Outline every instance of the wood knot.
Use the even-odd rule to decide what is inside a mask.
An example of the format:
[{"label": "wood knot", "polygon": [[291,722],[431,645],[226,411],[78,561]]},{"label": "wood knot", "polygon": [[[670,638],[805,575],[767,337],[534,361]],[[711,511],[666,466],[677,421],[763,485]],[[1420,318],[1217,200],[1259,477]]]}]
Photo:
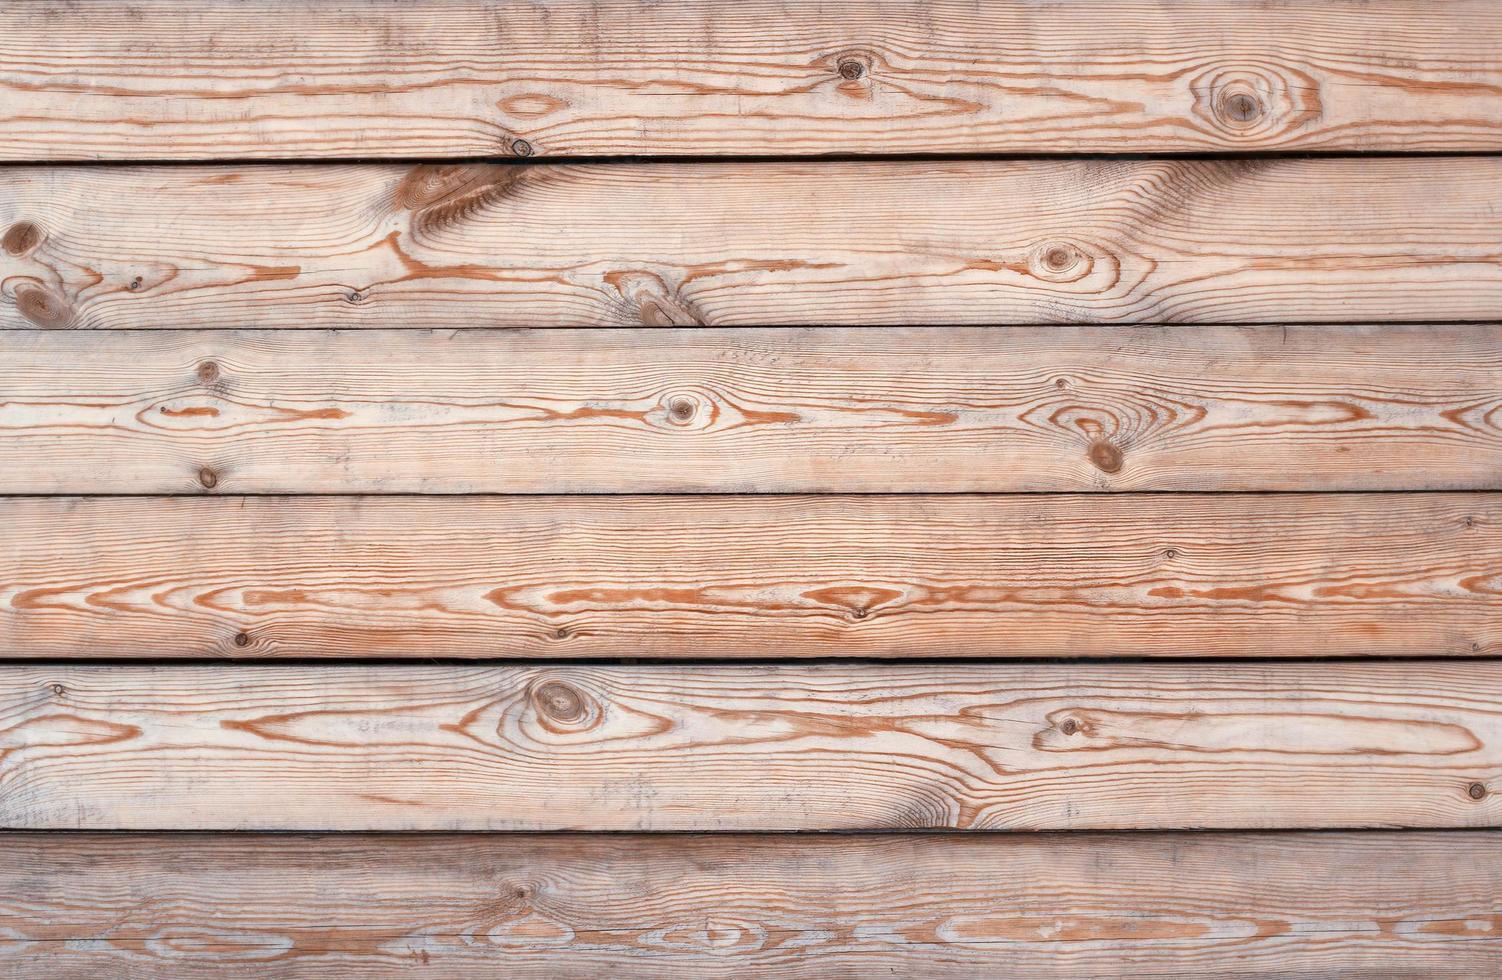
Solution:
[{"label": "wood knot", "polygon": [[715,412],[711,402],[697,394],[684,392],[667,396],[661,404],[661,418],[673,427],[682,429],[695,428],[702,428],[713,423]]},{"label": "wood knot", "polygon": [[1235,92],[1223,96],[1219,103],[1219,113],[1234,124],[1245,124],[1255,122],[1265,111],[1260,101],[1253,95],[1247,92]]},{"label": "wood knot", "polygon": [[561,681],[548,681],[535,688],[532,693],[533,704],[541,714],[554,721],[566,724],[578,723],[588,715],[588,702],[585,696],[575,688]]},{"label": "wood knot", "polygon": [[1163,557],[1166,559],[1174,559],[1178,557],[1180,552],[1175,548],[1171,547],[1163,550]]},{"label": "wood knot", "polygon": [[562,640],[568,639],[571,635],[571,631],[566,627],[560,626],[554,630],[553,635],[555,639]]},{"label": "wood knot", "polygon": [[130,291],[137,291],[142,287],[143,281],[143,277],[137,275],[127,285],[127,289]]},{"label": "wood knot", "polygon": [[345,294],[345,299],[352,304],[358,304],[365,298],[364,294],[358,290],[353,290]]},{"label": "wood knot", "polygon": [[29,221],[21,221],[11,226],[0,240],[0,246],[8,255],[20,257],[35,249],[43,240],[43,233],[37,225]]},{"label": "wood knot", "polygon": [[642,270],[621,270],[604,273],[602,280],[615,291],[623,305],[623,319],[634,319],[644,326],[665,327],[706,325],[706,320],[688,299],[682,296],[658,274]]},{"label": "wood knot", "polygon": [[1092,464],[1102,471],[1108,473],[1115,473],[1121,471],[1124,461],[1124,456],[1120,448],[1107,440],[1100,440],[1091,444],[1087,455]]},{"label": "wood knot", "polygon": [[218,474],[211,468],[206,466],[199,469],[197,476],[198,481],[205,489],[212,489],[217,486],[218,480]]},{"label": "wood knot", "polygon": [[1223,66],[1211,69],[1192,79],[1189,84],[1194,101],[1193,112],[1218,134],[1240,140],[1274,140],[1289,135],[1323,113],[1316,80],[1306,73],[1291,69],[1258,64]]},{"label": "wood knot", "polygon": [[1045,718],[1046,726],[1033,732],[1032,746],[1042,751],[1057,751],[1068,752],[1079,751],[1082,746],[1076,738],[1089,739],[1095,736],[1091,723],[1090,713],[1074,707],[1066,707],[1048,713]]},{"label": "wood knot", "polygon": [[1487,787],[1482,782],[1471,782],[1467,788],[1467,794],[1469,798],[1475,801],[1479,801],[1485,798],[1488,793]]},{"label": "wood knot", "polygon": [[242,631],[236,633],[233,638],[234,645],[243,648],[251,644],[251,638],[248,633]]},{"label": "wood knot", "polygon": [[69,326],[73,319],[73,310],[63,299],[47,289],[34,283],[23,283],[16,288],[15,299],[17,308],[22,315],[39,326],[47,328],[63,328]]},{"label": "wood knot", "polygon": [[1029,272],[1036,278],[1051,282],[1062,283],[1073,282],[1090,273],[1092,266],[1092,259],[1082,248],[1065,241],[1044,242],[1035,248],[1029,258]]},{"label": "wood knot", "polygon": [[425,234],[467,223],[497,205],[516,192],[525,175],[537,170],[506,164],[468,165],[424,165],[413,168],[395,187],[393,202],[397,209],[413,212],[412,225],[414,233]]},{"label": "wood knot", "polygon": [[1050,271],[1057,272],[1067,271],[1076,260],[1075,256],[1072,250],[1064,246],[1050,247],[1043,255],[1043,263]]},{"label": "wood knot", "polygon": [[62,696],[66,693],[66,689],[62,684],[54,683],[50,687],[52,693],[56,696]]},{"label": "wood knot", "polygon": [[535,152],[533,146],[528,140],[519,138],[512,141],[511,146],[511,152],[515,155],[523,158],[532,156]]},{"label": "wood knot", "polygon": [[196,374],[199,381],[204,384],[211,384],[218,380],[220,376],[220,370],[217,364],[212,361],[203,361],[197,365]]},{"label": "wood knot", "polygon": [[865,103],[874,97],[874,88],[872,84],[874,59],[871,52],[858,50],[847,50],[822,57],[816,60],[815,64],[819,70],[833,72],[836,91],[840,96]]}]

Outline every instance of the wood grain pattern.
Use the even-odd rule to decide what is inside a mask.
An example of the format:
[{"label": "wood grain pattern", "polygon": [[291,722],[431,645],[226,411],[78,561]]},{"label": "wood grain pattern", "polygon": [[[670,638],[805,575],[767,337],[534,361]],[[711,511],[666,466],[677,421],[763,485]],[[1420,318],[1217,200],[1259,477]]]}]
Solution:
[{"label": "wood grain pattern", "polygon": [[427,331],[0,331],[0,493],[922,492],[979,491],[1502,489],[1502,325],[1449,326],[896,328],[787,330]]},{"label": "wood grain pattern", "polygon": [[1502,848],[1495,832],[1372,834],[805,836],[390,836],[0,835],[0,977],[156,978],[170,976],[343,977],[419,970],[424,977],[794,977],[1161,976],[1482,977],[1502,972]]},{"label": "wood grain pattern", "polygon": [[967,324],[1085,322],[1267,322],[1495,320],[1502,295],[1502,157],[1352,159],[842,162],[589,165],[386,165],[0,168],[0,327],[173,328]]},{"label": "wood grain pattern", "polygon": [[0,666],[0,827],[11,829],[318,830],[528,830],[1123,829],[1380,827],[1496,827],[1502,819],[1502,662],[1394,662],[1263,665],[719,666]]},{"label": "wood grain pattern", "polygon": [[1502,496],[1414,495],[923,497],[240,498],[12,499],[0,502],[0,658],[321,657],[792,657],[1497,655],[1502,652]]},{"label": "wood grain pattern", "polygon": [[689,5],[633,0],[370,0],[327,4],[287,0],[134,0],[129,5],[8,0],[0,54],[0,159],[70,160],[150,158],[958,152],[1089,152],[1295,149],[1490,150],[1502,147],[1502,66],[1495,51],[1502,15],[1490,0],[1285,3],[1196,0],[1030,2],[1026,0],[828,0],[814,4],[758,0],[710,0]]}]

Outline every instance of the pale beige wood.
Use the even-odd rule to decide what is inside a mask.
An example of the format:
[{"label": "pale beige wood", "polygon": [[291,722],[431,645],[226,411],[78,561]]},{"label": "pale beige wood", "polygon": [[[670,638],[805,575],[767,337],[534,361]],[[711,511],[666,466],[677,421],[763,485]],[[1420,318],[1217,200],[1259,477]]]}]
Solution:
[{"label": "pale beige wood", "polygon": [[1494,832],[1371,834],[1219,834],[880,836],[394,836],[0,835],[0,977],[157,978],[163,976],[347,977],[417,972],[424,977],[779,977],[1179,976],[1482,977],[1502,973],[1502,843]]},{"label": "pale beige wood", "polygon": [[1102,327],[540,331],[120,331],[0,331],[0,493],[769,492],[1502,489],[1502,325],[1477,324],[1368,327]]},{"label": "pale beige wood", "polygon": [[1490,0],[1271,3],[1266,0],[1152,0],[1145,2],[974,0],[709,0],[690,4],[627,0],[361,0],[132,0],[131,4],[8,0],[0,43],[0,158],[43,160],[613,154],[794,154],[840,152],[1087,152],[1300,149],[1473,150],[1502,148],[1502,11]]},{"label": "pale beige wood", "polygon": [[13,829],[524,830],[1122,829],[1360,827],[1495,827],[1502,817],[1502,662],[1394,661],[1267,665],[720,666],[0,666],[0,827]]},{"label": "pale beige wood", "polygon": [[240,498],[11,499],[0,502],[0,658],[343,657],[860,657],[1494,655],[1502,653],[1502,499],[1496,495],[917,496],[915,497]]},{"label": "pale beige wood", "polygon": [[1502,161],[1493,157],[1352,159],[859,162],[436,166],[385,165],[0,169],[0,326],[151,328],[970,324],[1091,321],[1262,322],[1494,319],[1502,302]]}]

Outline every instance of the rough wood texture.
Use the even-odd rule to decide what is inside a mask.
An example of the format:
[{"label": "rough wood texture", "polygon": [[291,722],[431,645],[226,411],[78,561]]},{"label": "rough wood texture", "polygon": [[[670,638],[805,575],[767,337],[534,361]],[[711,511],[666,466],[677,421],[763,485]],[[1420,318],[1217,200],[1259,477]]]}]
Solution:
[{"label": "rough wood texture", "polygon": [[0,500],[0,657],[782,657],[1495,655],[1502,652],[1502,499],[1494,495],[1362,495],[1043,497],[442,498],[24,499]]},{"label": "rough wood texture", "polygon": [[296,0],[135,0],[128,4],[8,0],[0,53],[0,158],[61,160],[262,157],[961,152],[1085,152],[1304,149],[1502,149],[1502,69],[1496,49],[1502,14],[1491,0],[1284,3],[1199,0],[1032,2],[1025,0],[838,0],[815,3],[727,0],[679,4],[633,0],[300,2]]},{"label": "rough wood texture", "polygon": [[1502,325],[1453,326],[908,328],[782,330],[426,331],[0,331],[0,493],[761,492],[1502,489]]},{"label": "rough wood texture", "polygon": [[0,826],[12,829],[540,830],[1119,829],[1499,826],[1502,815],[1502,662],[1397,662],[1276,665],[739,666],[735,667],[185,666],[0,666]]},{"label": "rough wood texture", "polygon": [[1237,160],[981,161],[568,165],[0,168],[0,326],[149,328],[968,324],[1089,321],[1252,322],[1495,319],[1502,299],[1502,158]]},{"label": "rough wood texture", "polygon": [[0,977],[157,978],[163,976],[343,977],[415,970],[425,977],[799,977],[1160,976],[1483,977],[1502,973],[1502,841],[1492,832],[1449,833],[806,837],[378,836],[0,835]]}]

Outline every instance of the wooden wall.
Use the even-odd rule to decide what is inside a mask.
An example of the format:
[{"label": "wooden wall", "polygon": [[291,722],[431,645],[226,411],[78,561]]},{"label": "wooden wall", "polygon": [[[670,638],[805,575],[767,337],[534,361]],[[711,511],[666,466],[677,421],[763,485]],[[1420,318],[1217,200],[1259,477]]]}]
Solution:
[{"label": "wooden wall", "polygon": [[695,0],[6,0],[0,28],[0,977],[323,976],[1495,976],[1502,972],[1502,53],[1502,6],[1487,0]]}]

